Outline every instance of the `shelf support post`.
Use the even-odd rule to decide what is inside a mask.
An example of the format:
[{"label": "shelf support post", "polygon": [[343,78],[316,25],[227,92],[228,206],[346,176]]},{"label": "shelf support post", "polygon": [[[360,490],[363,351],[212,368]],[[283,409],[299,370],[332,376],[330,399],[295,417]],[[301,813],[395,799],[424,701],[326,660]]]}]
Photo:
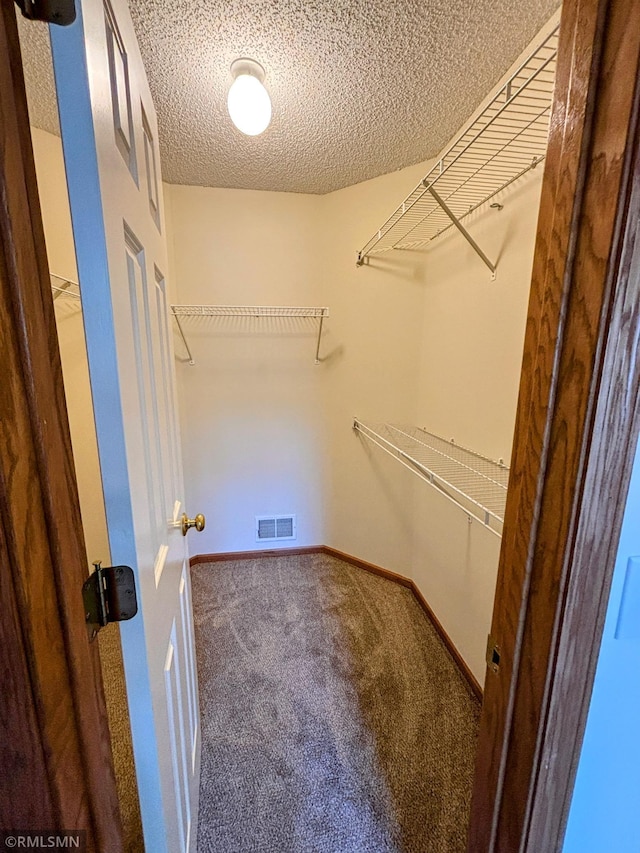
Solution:
[{"label": "shelf support post", "polygon": [[320,362],[319,354],[321,342],[321,338],[325,313],[323,310],[320,316],[318,332],[317,344],[315,358],[315,364],[318,365],[322,362]]},{"label": "shelf support post", "polygon": [[178,315],[172,312],[178,328],[181,337],[188,355],[190,366],[195,364],[190,348],[188,344],[181,324]]},{"label": "shelf support post", "polygon": [[485,264],[492,271],[492,280],[495,280],[496,274],[496,265],[493,264],[471,236],[467,230],[436,191],[431,184],[426,184],[426,189],[460,232]]}]

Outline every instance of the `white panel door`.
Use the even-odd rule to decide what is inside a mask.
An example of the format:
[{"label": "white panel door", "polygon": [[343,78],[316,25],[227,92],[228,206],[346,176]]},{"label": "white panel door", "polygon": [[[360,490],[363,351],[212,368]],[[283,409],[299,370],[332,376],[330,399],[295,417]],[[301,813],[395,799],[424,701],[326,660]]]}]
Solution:
[{"label": "white panel door", "polygon": [[185,541],[179,524],[184,507],[174,383],[173,349],[165,277],[167,265],[156,117],[126,0],[77,0],[78,20],[69,28],[53,27],[51,33],[64,150],[75,238],[112,561],[134,567],[141,613],[121,628],[134,751],[146,849],[151,853],[195,851],[200,741],[190,585]]}]

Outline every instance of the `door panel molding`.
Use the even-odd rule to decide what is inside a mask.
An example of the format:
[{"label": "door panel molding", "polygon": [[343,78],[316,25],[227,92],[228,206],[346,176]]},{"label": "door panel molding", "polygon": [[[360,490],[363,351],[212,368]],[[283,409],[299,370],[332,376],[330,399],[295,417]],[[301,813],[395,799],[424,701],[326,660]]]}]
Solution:
[{"label": "door panel molding", "polygon": [[195,646],[192,631],[192,622],[189,616],[192,610],[187,579],[188,566],[186,559],[183,564],[181,580],[179,585],[180,603],[180,617],[182,636],[182,645],[186,685],[189,725],[189,740],[192,772],[196,764],[196,752],[199,721],[198,695],[195,672],[195,662],[193,652]]},{"label": "door panel molding", "polygon": [[191,818],[189,798],[188,763],[186,745],[182,737],[184,731],[182,699],[182,682],[176,636],[176,624],[174,620],[171,631],[164,667],[166,696],[170,723],[169,730],[175,792],[175,805],[178,819],[180,851],[184,853],[188,852],[191,830]]}]

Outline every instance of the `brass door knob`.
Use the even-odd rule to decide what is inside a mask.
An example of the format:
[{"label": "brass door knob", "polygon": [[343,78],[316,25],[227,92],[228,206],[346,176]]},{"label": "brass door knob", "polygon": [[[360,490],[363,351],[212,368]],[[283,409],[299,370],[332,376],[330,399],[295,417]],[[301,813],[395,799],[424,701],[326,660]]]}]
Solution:
[{"label": "brass door knob", "polygon": [[205,527],[205,516],[202,514],[197,514],[194,519],[189,519],[186,513],[183,513],[181,527],[183,536],[186,536],[189,529],[193,527],[200,533]]}]

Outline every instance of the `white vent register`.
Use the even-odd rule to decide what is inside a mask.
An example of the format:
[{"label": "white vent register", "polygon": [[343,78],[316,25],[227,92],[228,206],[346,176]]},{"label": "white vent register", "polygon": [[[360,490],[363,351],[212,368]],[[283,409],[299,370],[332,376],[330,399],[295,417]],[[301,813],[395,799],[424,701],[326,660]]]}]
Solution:
[{"label": "white vent register", "polygon": [[256,516],[256,541],[292,540],[296,538],[296,515],[278,515],[276,516]]}]

